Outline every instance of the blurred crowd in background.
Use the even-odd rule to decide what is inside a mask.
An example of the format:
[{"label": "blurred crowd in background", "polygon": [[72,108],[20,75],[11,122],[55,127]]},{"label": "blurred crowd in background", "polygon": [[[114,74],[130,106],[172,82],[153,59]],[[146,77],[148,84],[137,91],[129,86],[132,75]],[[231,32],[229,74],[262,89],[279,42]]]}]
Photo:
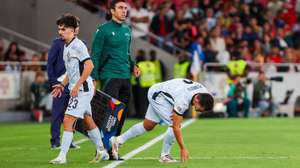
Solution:
[{"label": "blurred crowd in background", "polygon": [[[172,74],[173,78],[188,78],[193,79],[193,74],[191,74],[192,59],[193,55],[198,57],[202,65],[206,63],[220,63],[226,65],[227,72],[231,83],[229,82],[230,89],[234,90],[238,88],[239,78],[246,77],[250,67],[245,65],[251,63],[256,63],[260,65],[267,63],[300,63],[300,14],[299,5],[296,0],[175,0],[128,0],[130,7],[128,15],[128,21],[133,28],[132,36],[135,38],[141,38],[167,51],[176,56],[178,61],[174,66]],[[166,80],[166,69],[163,62],[157,58],[157,54],[155,50],[151,50],[148,54],[145,50],[141,49],[136,53],[132,53],[141,69],[142,73],[140,78],[132,80],[135,110],[137,111],[135,117],[142,118],[147,106],[147,101],[146,97],[148,88],[158,82]],[[46,62],[48,56],[46,52],[29,55],[19,48],[17,42],[11,42],[7,48],[4,48],[3,40],[0,39],[0,61],[35,62]],[[42,93],[48,94],[46,77],[40,72],[46,70],[46,66],[41,64],[37,65],[31,65],[18,67],[23,70],[30,70],[36,72],[36,77],[31,86],[31,90],[36,100],[41,101],[40,97]],[[98,12],[101,17],[107,17],[108,9],[108,0],[70,0],[94,13]],[[250,106],[250,100],[245,98],[242,105],[238,103],[238,95],[231,90],[227,95],[230,100],[224,103],[232,109],[236,106],[245,111],[241,116],[247,117]],[[261,107],[261,115],[271,115],[263,111],[274,111],[276,105],[272,105],[271,90],[266,88],[266,93],[256,93],[256,99],[258,95],[263,100],[268,99],[269,104],[268,108],[264,107],[266,103],[255,100],[252,107]],[[237,117],[239,109],[227,112],[230,117]],[[11,70],[12,67],[0,63],[0,70]],[[264,79],[264,71],[259,70],[258,82]],[[232,62],[244,66],[238,68],[230,65]],[[257,87],[256,91],[262,90],[262,85]],[[236,71],[240,71],[240,74],[230,74]],[[35,101],[32,106],[39,106]],[[266,94],[270,94],[267,98],[263,98]],[[175,47],[177,52],[173,52]],[[241,60],[245,62],[237,62]],[[267,88],[270,86],[263,86]]]}]

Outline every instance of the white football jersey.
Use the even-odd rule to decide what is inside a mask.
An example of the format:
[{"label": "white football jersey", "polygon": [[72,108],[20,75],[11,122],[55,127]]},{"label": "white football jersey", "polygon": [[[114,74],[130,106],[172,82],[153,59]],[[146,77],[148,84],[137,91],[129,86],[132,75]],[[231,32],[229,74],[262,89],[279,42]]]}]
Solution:
[{"label": "white football jersey", "polygon": [[164,82],[153,85],[150,89],[152,93],[158,93],[163,96],[173,105],[174,109],[177,113],[182,115],[189,107],[191,103],[193,96],[198,93],[206,93],[210,94],[208,90],[201,84],[187,79],[180,78],[176,78],[176,79],[169,80]]},{"label": "white football jersey", "polygon": [[[84,67],[84,61],[85,61],[91,58],[88,52],[87,48],[83,42],[77,38],[74,38],[69,44],[65,44],[64,48],[63,57],[66,69],[66,72],[69,79],[69,89],[72,90],[78,80],[79,80]],[[89,76],[85,82],[84,82],[80,88],[80,91],[88,91],[91,89],[92,83],[92,78]]]}]

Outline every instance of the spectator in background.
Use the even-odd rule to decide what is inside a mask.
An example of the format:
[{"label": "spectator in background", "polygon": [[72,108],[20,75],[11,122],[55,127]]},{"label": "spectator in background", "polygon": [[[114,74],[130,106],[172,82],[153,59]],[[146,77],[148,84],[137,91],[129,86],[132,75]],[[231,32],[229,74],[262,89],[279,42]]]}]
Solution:
[{"label": "spectator in background", "polygon": [[216,55],[217,57],[217,51],[213,50],[210,43],[208,42],[207,44],[206,42],[206,46],[204,52],[205,59],[204,57],[205,63],[217,63],[218,61]]},{"label": "spectator in background", "polygon": [[254,62],[258,63],[261,67],[265,62],[265,55],[263,51],[262,44],[259,40],[255,40],[254,42],[253,53],[252,51],[254,58]]},{"label": "spectator in background", "polygon": [[156,67],[155,63],[149,60],[149,59],[146,59],[139,61],[137,64],[140,69],[140,75],[138,79],[138,92],[137,97],[139,102],[137,103],[139,104],[138,106],[136,118],[143,118],[145,114],[149,103],[147,98],[147,94],[150,87],[156,83]]},{"label": "spectator in background", "polygon": [[[132,91],[134,104],[135,110],[135,115],[134,117],[138,118],[140,114],[139,115],[140,104],[141,99],[140,101],[139,99],[139,90],[140,86],[139,85],[138,80],[132,73],[131,77]],[[138,63],[146,60],[146,54],[144,50],[143,49],[139,49],[141,50],[138,50],[136,56],[135,55],[136,64],[138,64]]]},{"label": "spectator in background", "polygon": [[221,28],[217,26],[217,27],[212,28],[212,30],[210,32],[210,36],[209,41],[211,45],[212,49],[216,51],[218,56],[217,57],[220,62],[226,62],[227,58],[221,58],[224,56],[228,57],[228,54],[226,54],[226,46],[224,38],[221,35]]},{"label": "spectator in background", "polygon": [[31,60],[32,64],[30,68],[31,71],[36,71],[34,72],[41,71],[42,70],[42,66],[40,64],[40,58],[41,58],[39,54],[35,53],[34,55],[33,53]]},{"label": "spectator in background", "polygon": [[273,47],[272,45],[271,53],[268,55],[267,60],[269,63],[282,63],[283,61],[282,56],[280,54],[280,50],[278,46],[274,45]]},{"label": "spectator in background", "polygon": [[263,37],[262,43],[263,42],[262,44],[263,50],[264,53],[268,55],[269,53],[270,55],[271,49],[271,36],[267,34],[264,34]]},{"label": "spectator in background", "polygon": [[150,30],[155,34],[161,37],[165,37],[170,33],[173,31],[173,20],[169,18],[167,14],[170,9],[170,8],[167,3],[164,3],[159,6],[159,12],[154,16],[150,25]]},{"label": "spectator in background", "polygon": [[150,19],[148,10],[142,7],[143,3],[143,1],[139,0],[133,0],[133,6],[130,11],[129,16],[130,14],[130,20],[134,28],[132,31],[132,36],[136,38],[141,38],[145,39],[146,38],[149,31],[149,25],[151,20]]},{"label": "spectator in background", "polygon": [[260,71],[258,75],[257,80],[254,84],[253,99],[253,105],[252,105],[254,108],[258,108],[257,113],[258,111],[258,116],[270,116],[275,113],[276,109],[277,111],[277,107],[275,104],[272,100],[272,93],[271,88],[268,84],[267,86],[267,78],[264,72],[262,71]]},{"label": "spectator in background", "polygon": [[287,47],[288,47],[288,44],[285,38],[286,38],[285,33],[283,29],[284,28],[277,28],[277,32],[276,34],[277,36],[272,40],[272,44],[278,46],[280,50],[282,50]]},{"label": "spectator in background", "polygon": [[202,65],[205,61],[205,58],[203,50],[204,38],[203,40],[202,36],[198,35],[192,43],[191,43],[190,48],[190,52],[193,56],[197,56],[199,57],[199,61],[201,62]]},{"label": "spectator in background", "polygon": [[245,30],[243,34],[242,35],[242,40],[244,40],[248,42],[250,48],[251,47],[253,46],[254,41],[258,39],[258,34],[255,32],[253,30],[251,26],[245,26]]},{"label": "spectator in background", "polygon": [[190,72],[191,66],[191,62],[190,62],[186,53],[183,52],[185,51],[180,51],[182,52],[177,52],[177,56],[178,62],[175,64],[173,70],[174,68],[173,77],[176,78],[183,78],[192,79],[192,74],[190,73],[191,71]]},{"label": "spectator in background", "polygon": [[[233,82],[230,84],[229,85],[229,89],[227,94],[227,98],[224,103],[226,104],[227,108],[228,117],[237,117],[241,116],[248,117],[249,110],[250,106],[250,101],[247,95],[247,92],[245,86],[240,81],[240,77],[237,77],[237,76],[233,78]],[[241,110],[242,114],[238,115]]]},{"label": "spectator in background", "polygon": [[206,11],[206,21],[208,25],[208,29],[209,31],[216,26],[216,18],[214,16],[214,12],[212,8],[208,8]]},{"label": "spectator in background", "polygon": [[34,82],[31,84],[30,91],[32,95],[33,101],[32,110],[42,110],[43,112],[47,112],[44,110],[50,110],[46,107],[48,107],[47,103],[43,103],[46,102],[50,102],[46,100],[43,100],[48,98],[52,99],[49,96],[50,91],[49,88],[49,84],[46,79],[44,72],[40,71],[36,72],[36,73]]},{"label": "spectator in background", "polygon": [[165,81],[166,75],[165,68],[166,70],[165,66],[161,60],[157,58],[157,55],[155,50],[150,50],[149,54],[150,58],[150,61],[154,63],[155,65],[155,75],[156,83],[158,83],[164,81]]},{"label": "spectator in background", "polygon": [[232,57],[230,62],[227,64],[227,68],[228,82],[229,86],[236,78],[239,78],[238,81],[240,78],[247,77],[249,68],[246,61],[241,58],[240,52],[236,51],[234,51],[231,56]]},{"label": "spectator in background", "polygon": [[[40,61],[43,62],[47,62],[48,60],[48,52],[46,51],[45,51],[41,52],[41,54]],[[42,67],[42,71],[43,71],[47,70],[47,66],[43,64]]]},{"label": "spectator in background", "polygon": [[282,9],[283,5],[283,1],[279,0],[270,0],[267,5],[267,9],[271,11],[274,15],[278,15],[276,14]]},{"label": "spectator in background", "polygon": [[9,45],[9,46],[5,53],[4,57],[4,61],[20,61],[20,58],[19,58],[21,50],[20,50],[17,42],[11,42]]}]

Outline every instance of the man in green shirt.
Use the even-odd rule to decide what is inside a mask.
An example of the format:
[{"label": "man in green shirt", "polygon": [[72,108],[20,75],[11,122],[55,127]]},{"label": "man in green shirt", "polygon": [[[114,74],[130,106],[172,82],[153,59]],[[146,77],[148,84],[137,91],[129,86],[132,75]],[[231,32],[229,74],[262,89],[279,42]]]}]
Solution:
[{"label": "man in green shirt", "polygon": [[[128,6],[125,0],[112,0],[110,4],[110,12],[112,19],[98,27],[95,33],[92,46],[92,50],[91,57],[94,64],[94,68],[91,76],[92,76],[94,80],[100,80],[101,86],[101,90],[115,98],[123,102],[128,107],[130,95],[131,86],[130,82],[131,74],[132,72],[135,77],[138,77],[140,73],[139,69],[131,58],[130,53],[131,34],[131,30],[129,26],[124,23],[127,15],[128,10]],[[124,123],[125,118],[127,114],[127,107],[124,111],[120,121],[120,124],[117,131],[117,135],[120,135],[122,127]]]}]

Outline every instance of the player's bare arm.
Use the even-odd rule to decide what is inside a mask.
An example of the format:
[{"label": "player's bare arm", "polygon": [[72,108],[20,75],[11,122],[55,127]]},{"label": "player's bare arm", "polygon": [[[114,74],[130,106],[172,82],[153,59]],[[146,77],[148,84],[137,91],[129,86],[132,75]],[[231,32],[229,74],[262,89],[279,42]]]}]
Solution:
[{"label": "player's bare arm", "polygon": [[85,61],[84,64],[84,69],[81,76],[80,75],[80,79],[76,82],[76,84],[71,91],[71,93],[70,93],[72,97],[76,97],[80,88],[80,87],[83,83],[83,82],[87,80],[87,79],[91,73],[94,67],[93,63],[92,63],[91,59],[89,59]]},{"label": "player's bare arm", "polygon": [[180,148],[180,153],[181,161],[184,162],[188,160],[189,156],[188,150],[186,148],[184,144],[181,130],[181,125],[183,118],[183,117],[179,115],[174,111],[173,110],[172,118],[173,122],[173,126],[172,126],[174,133],[175,136],[178,144]]}]

